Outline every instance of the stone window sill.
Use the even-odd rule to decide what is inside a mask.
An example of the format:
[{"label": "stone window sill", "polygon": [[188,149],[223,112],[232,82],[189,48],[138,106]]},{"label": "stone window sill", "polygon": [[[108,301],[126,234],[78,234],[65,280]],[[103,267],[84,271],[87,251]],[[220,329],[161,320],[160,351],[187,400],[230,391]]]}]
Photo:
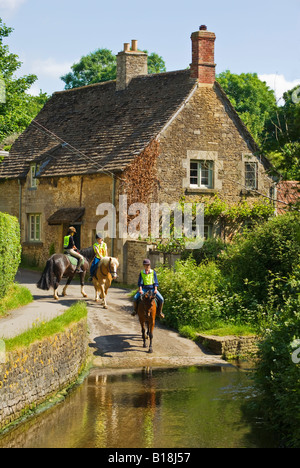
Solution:
[{"label": "stone window sill", "polygon": [[219,190],[215,189],[197,188],[187,188],[185,191],[186,194],[215,194],[219,193]]},{"label": "stone window sill", "polygon": [[24,242],[21,244],[25,247],[43,247],[44,245],[44,243],[40,241],[30,241],[32,242],[26,241],[28,242]]}]

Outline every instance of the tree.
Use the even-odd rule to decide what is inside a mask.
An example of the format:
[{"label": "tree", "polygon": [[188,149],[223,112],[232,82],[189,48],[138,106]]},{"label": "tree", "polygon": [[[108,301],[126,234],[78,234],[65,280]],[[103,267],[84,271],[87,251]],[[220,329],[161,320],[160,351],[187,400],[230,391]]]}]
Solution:
[{"label": "tree", "polygon": [[240,117],[247,127],[258,144],[262,145],[265,138],[265,125],[271,114],[276,110],[277,106],[274,91],[269,88],[266,83],[261,81],[256,73],[243,73],[240,75],[233,74],[228,70],[217,75],[217,80],[223,88]]},{"label": "tree", "polygon": [[[111,50],[105,49],[99,49],[94,52],[82,57],[80,61],[71,67],[72,71],[61,77],[65,84],[65,89],[71,89],[92,84],[116,79],[117,70],[116,57]],[[153,53],[148,56],[148,73],[157,73],[166,71],[165,62],[158,54]],[[147,53],[149,52],[145,51],[143,52]]]},{"label": "tree", "polygon": [[[14,73],[20,68],[22,64],[16,54],[10,53],[8,46],[3,45],[3,39],[9,36],[14,29],[6,26],[0,17],[0,65],[2,97],[0,104],[0,142],[4,140],[9,135],[17,133],[18,134],[24,131],[45,103],[48,98],[46,94],[41,92],[39,97],[30,96],[27,92],[32,85],[37,79],[37,75],[31,74],[18,78],[14,77]],[[5,90],[5,99],[2,98]]]},{"label": "tree", "polygon": [[264,148],[268,153],[269,157],[281,173],[286,180],[300,180],[300,101],[299,97],[300,91],[300,86],[286,92],[283,97],[285,102],[283,106],[276,108],[269,117],[266,123],[266,138],[264,144]]},{"label": "tree", "polygon": [[60,78],[65,82],[65,89],[70,89],[100,82],[103,82],[115,79],[116,75],[116,58],[110,50],[106,49],[99,49],[94,52],[82,57],[80,61],[71,67],[72,71]]}]

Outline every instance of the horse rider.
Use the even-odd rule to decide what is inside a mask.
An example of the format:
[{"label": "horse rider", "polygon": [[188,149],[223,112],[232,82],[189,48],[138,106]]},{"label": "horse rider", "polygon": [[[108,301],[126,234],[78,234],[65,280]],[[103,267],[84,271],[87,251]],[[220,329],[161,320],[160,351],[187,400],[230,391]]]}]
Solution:
[{"label": "horse rider", "polygon": [[76,270],[77,273],[81,273],[82,271],[80,267],[84,264],[84,258],[79,252],[76,246],[73,238],[77,231],[74,227],[70,227],[68,230],[68,234],[64,238],[64,253],[69,255],[77,259],[78,261],[77,265]]},{"label": "horse rider", "polygon": [[134,312],[130,315],[134,316],[137,314],[139,298],[148,291],[153,290],[156,295],[158,302],[158,316],[161,318],[165,318],[165,317],[162,311],[163,309],[164,300],[163,296],[159,293],[158,289],[159,283],[158,285],[157,275],[155,271],[151,269],[151,263],[149,259],[145,259],[143,262],[144,269],[140,273],[138,282],[139,290],[134,297]]},{"label": "horse rider", "polygon": [[89,281],[93,281],[92,280],[96,273],[99,263],[100,262],[102,258],[107,257],[107,245],[104,241],[103,235],[101,233],[97,233],[99,234],[96,234],[96,241],[93,247],[95,255],[95,257],[91,266],[90,272],[90,276]]}]

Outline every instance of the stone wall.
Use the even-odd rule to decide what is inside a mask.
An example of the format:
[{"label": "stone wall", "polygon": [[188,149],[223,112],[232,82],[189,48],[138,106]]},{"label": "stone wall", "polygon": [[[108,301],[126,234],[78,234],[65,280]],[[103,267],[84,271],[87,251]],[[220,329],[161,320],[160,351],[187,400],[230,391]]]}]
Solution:
[{"label": "stone wall", "polygon": [[225,358],[228,357],[234,357],[243,356],[249,354],[255,355],[257,352],[257,346],[260,339],[256,336],[223,336],[223,337],[198,334],[197,339],[202,345],[214,353],[214,354],[221,355]]},{"label": "stone wall", "polygon": [[124,281],[125,282],[130,285],[136,285],[137,288],[139,274],[143,268],[143,260],[148,257],[149,247],[147,241],[139,241],[131,240],[127,241],[124,247],[124,255],[123,260],[126,267]]},{"label": "stone wall", "polygon": [[0,430],[21,417],[29,410],[43,403],[53,395],[74,383],[86,365],[87,357],[87,323],[85,318],[79,322],[70,326],[63,332],[34,343],[27,348],[19,349],[6,354],[6,362],[0,365]]}]

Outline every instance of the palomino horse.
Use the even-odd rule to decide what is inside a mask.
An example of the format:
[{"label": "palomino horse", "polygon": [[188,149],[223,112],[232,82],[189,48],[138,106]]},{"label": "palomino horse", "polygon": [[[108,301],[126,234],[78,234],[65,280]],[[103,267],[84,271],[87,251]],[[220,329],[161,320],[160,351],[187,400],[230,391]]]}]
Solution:
[{"label": "palomino horse", "polygon": [[146,348],[146,332],[145,325],[147,322],[148,328],[147,336],[148,335],[150,339],[149,353],[153,353],[152,340],[153,342],[153,333],[155,325],[156,313],[157,312],[156,295],[152,290],[150,290],[140,297],[140,301],[138,307],[138,314],[142,330],[142,335],[144,344],[143,347]]},{"label": "palomino horse", "polygon": [[103,305],[104,309],[107,309],[107,305],[106,298],[108,290],[110,287],[113,280],[117,278],[117,268],[119,267],[119,263],[118,259],[111,257],[103,257],[99,263],[98,268],[94,277],[93,278],[93,282],[95,290],[95,301],[99,303],[99,293],[104,304]]},{"label": "palomino horse", "polygon": [[[38,283],[37,284],[37,288],[48,291],[51,286],[54,290],[54,299],[58,300],[58,288],[63,276],[68,278],[66,285],[63,290],[63,296],[66,296],[67,287],[69,286],[76,273],[76,266],[72,265],[67,256],[63,254],[54,254],[47,262],[46,266]],[[84,263],[81,267],[83,273],[80,273],[81,293],[83,297],[87,297],[87,296],[84,290],[84,282],[86,274],[90,267],[90,264],[93,260],[95,255],[93,248],[89,248],[80,251],[80,253],[84,258]]]}]

